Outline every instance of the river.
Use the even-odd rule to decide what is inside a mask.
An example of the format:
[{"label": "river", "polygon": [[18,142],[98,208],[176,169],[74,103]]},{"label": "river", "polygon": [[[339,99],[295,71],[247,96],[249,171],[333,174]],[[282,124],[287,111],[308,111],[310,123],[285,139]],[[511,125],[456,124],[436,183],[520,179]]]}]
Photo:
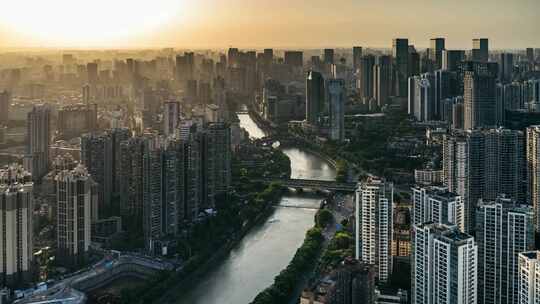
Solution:
[{"label": "river", "polygon": [[[302,208],[289,208],[283,206],[295,206],[311,208],[315,208],[319,206],[321,198],[311,193],[303,194],[290,194],[283,197],[281,203],[282,207],[277,207],[275,211],[264,223],[251,230],[223,261],[212,270],[205,274],[203,278],[192,288],[186,291],[182,297],[178,299],[177,303],[186,304],[248,304],[261,291],[272,283],[275,276],[288,265],[296,251],[303,242],[306,231],[313,226],[315,210]],[[291,160],[291,177],[298,178],[333,180],[336,174],[334,168],[321,158],[297,148],[285,148],[284,152]],[[264,137],[265,133],[253,121],[248,114],[239,114],[240,126],[247,130],[251,137],[258,138]]]}]

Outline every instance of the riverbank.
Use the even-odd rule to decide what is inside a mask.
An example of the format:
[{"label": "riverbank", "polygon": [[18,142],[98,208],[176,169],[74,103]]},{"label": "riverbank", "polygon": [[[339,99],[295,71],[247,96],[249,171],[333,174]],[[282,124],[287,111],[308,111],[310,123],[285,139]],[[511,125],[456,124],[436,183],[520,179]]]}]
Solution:
[{"label": "riverbank", "polygon": [[255,227],[263,223],[275,212],[274,204],[268,204],[265,208],[264,212],[260,214],[248,224],[243,227],[241,231],[234,239],[230,241],[215,252],[211,254],[211,256],[192,273],[187,275],[179,282],[175,284],[175,289],[172,289],[153,303],[178,303],[178,298],[183,294],[185,290],[197,285],[201,281],[202,277],[215,268],[215,266],[227,256],[234,248],[238,246],[245,236]]},{"label": "riverbank", "polygon": [[[193,249],[193,254],[182,267],[170,272],[164,272],[149,282],[142,288],[122,290],[122,303],[175,303],[182,294],[178,291],[183,291],[188,283],[192,283],[205,274],[216,264],[225,258],[229,252],[239,244],[243,237],[272,214],[274,205],[280,201],[285,189],[278,184],[274,183],[266,187],[260,188],[252,198],[245,200],[230,194],[227,199],[216,205],[217,214],[192,228],[190,234],[184,241],[190,247],[189,252]],[[255,185],[252,189],[258,189]]]},{"label": "riverbank", "polygon": [[318,157],[324,160],[334,168],[332,169],[337,169],[337,160],[322,152],[323,151],[318,151],[300,143],[291,144],[290,140],[289,142],[285,143],[287,144],[280,145],[280,148],[284,148],[293,147],[297,148],[300,147],[305,151]]},{"label": "riverbank", "polygon": [[[213,263],[204,263],[205,267],[195,274],[201,274],[191,281],[187,280],[182,285],[178,284],[173,287],[177,295],[170,298],[178,303],[201,304],[246,304],[253,300],[258,294],[272,283],[276,275],[287,266],[305,239],[305,234],[313,225],[313,218],[322,198],[310,193],[299,194],[292,192],[282,196],[279,207],[272,208],[273,212],[263,218],[247,232],[241,240]],[[332,166],[319,157],[300,148],[287,148],[282,150],[291,161],[291,177],[330,180],[334,179],[336,174]],[[246,129],[253,138],[259,139],[266,135],[248,115],[243,113],[239,115],[241,126]],[[250,195],[244,198],[249,199]]]},{"label": "riverbank", "polygon": [[273,284],[258,294],[251,303],[252,304],[292,303],[297,302],[298,294],[316,268],[313,266],[318,264],[323,252],[325,252],[329,241],[325,235],[334,231],[332,224],[334,219],[332,213],[326,209],[321,208],[314,216],[315,226],[306,232],[306,236],[303,243],[297,250],[293,258],[285,269],[280,272],[275,278]]},{"label": "riverbank", "polygon": [[296,252],[292,260],[287,267],[276,276],[273,284],[257,295],[251,304],[288,303],[291,299],[293,293],[296,288],[298,278],[302,276],[304,271],[309,270],[310,266],[316,259],[324,241],[321,228],[316,226],[312,228],[306,233],[306,237],[301,247]]},{"label": "riverbank", "polygon": [[[319,149],[311,148],[312,144],[301,137],[295,137],[295,140],[301,141],[301,143],[293,143],[289,140],[280,144],[280,148],[295,147],[301,148],[307,152],[315,155],[323,159],[328,163],[335,169],[337,168],[337,160]],[[249,107],[248,113],[257,126],[259,128],[263,130],[266,134],[274,134],[274,135],[278,133],[277,127],[265,120],[255,111]]]}]

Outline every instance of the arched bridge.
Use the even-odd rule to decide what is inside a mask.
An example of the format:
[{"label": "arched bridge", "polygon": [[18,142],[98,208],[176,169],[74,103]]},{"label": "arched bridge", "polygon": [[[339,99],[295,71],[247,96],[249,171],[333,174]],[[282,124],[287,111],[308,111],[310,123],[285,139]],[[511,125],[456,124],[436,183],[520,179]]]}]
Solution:
[{"label": "arched bridge", "polygon": [[295,188],[309,189],[318,190],[323,190],[343,192],[354,192],[357,187],[357,183],[342,183],[334,181],[315,180],[305,179],[287,179],[269,178],[265,178],[260,181],[267,183],[277,182],[286,187]]}]

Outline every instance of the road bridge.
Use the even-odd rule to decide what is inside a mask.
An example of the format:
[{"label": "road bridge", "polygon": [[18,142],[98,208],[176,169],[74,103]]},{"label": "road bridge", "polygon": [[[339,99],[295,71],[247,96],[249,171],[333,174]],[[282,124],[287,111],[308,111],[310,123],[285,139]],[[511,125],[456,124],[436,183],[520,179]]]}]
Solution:
[{"label": "road bridge", "polygon": [[305,179],[290,179],[266,178],[261,180],[262,182],[269,183],[275,182],[279,183],[285,187],[293,188],[298,189],[304,189],[321,190],[341,192],[354,192],[357,187],[357,183],[342,183],[334,181],[317,180]]}]

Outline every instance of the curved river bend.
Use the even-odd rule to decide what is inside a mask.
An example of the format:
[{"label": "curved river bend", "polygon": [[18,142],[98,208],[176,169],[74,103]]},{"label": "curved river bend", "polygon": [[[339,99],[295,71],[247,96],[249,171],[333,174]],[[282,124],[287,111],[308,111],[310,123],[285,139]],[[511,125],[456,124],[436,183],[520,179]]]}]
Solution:
[{"label": "curved river bend", "polygon": [[[315,210],[310,209],[278,207],[265,223],[254,228],[245,236],[238,246],[233,249],[229,255],[212,270],[205,274],[203,278],[192,288],[186,291],[182,297],[178,299],[177,303],[186,304],[248,304],[261,291],[270,285],[277,274],[288,265],[297,249],[304,240],[305,232],[313,226]],[[336,172],[333,167],[320,158],[297,148],[287,148],[282,151],[291,159],[291,177],[300,178],[331,180],[335,179]],[[281,206],[318,207],[321,198],[310,193],[301,195],[293,194],[282,197]],[[253,121],[248,114],[239,114],[240,125],[249,132],[251,137],[258,138],[264,137],[265,133]]]}]

